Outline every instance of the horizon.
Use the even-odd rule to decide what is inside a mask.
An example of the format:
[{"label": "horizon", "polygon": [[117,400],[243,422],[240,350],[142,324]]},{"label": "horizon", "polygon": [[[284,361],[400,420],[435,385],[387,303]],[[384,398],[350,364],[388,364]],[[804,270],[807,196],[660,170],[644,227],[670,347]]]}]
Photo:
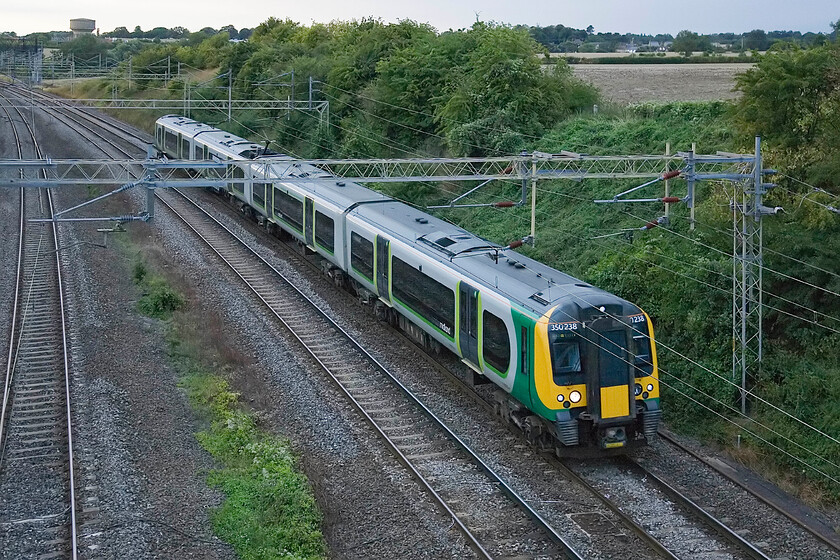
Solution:
[{"label": "horizon", "polygon": [[427,0],[421,3],[392,0],[359,0],[353,4],[328,0],[317,7],[302,5],[266,8],[259,16],[254,10],[233,12],[230,16],[218,16],[228,5],[216,0],[204,0],[199,11],[196,4],[190,1],[174,5],[162,0],[149,0],[142,4],[113,7],[98,0],[78,0],[71,4],[57,0],[43,0],[36,4],[5,7],[1,32],[13,32],[20,36],[40,32],[69,31],[69,19],[84,18],[95,20],[100,32],[109,32],[121,26],[131,30],[138,25],[145,31],[158,27],[184,27],[194,32],[206,27],[219,28],[227,25],[252,29],[269,18],[290,19],[302,25],[356,20],[371,17],[390,24],[404,19],[429,24],[439,32],[469,28],[477,20],[506,24],[544,27],[561,24],[574,29],[585,29],[591,24],[596,32],[640,35],[675,34],[684,29],[703,35],[726,33],[740,34],[759,29],[766,31],[798,31],[802,33],[831,33],[831,22],[840,19],[840,9],[833,0],[805,0],[795,6],[781,0],[706,0],[702,10],[675,12],[670,0],[638,0],[631,5],[620,0],[591,0],[585,6],[562,0],[534,0],[526,11],[501,0],[483,0],[472,5],[475,0]]},{"label": "horizon", "polygon": [[[817,34],[830,35],[833,31],[830,26],[827,30],[811,30],[789,29],[782,28],[776,29],[753,28],[745,31],[722,31],[700,32],[690,28],[684,29],[704,36],[729,34],[742,35],[758,29],[767,33],[799,33],[803,35],[810,33]],[[675,33],[666,31],[648,32],[601,30],[595,28],[593,34],[637,35],[654,37],[658,35],[670,35],[675,37],[679,31]],[[181,27],[187,29],[189,33],[197,32],[205,28],[210,27],[217,31],[231,24],[230,23],[218,26],[208,25],[192,28],[178,24],[169,26],[157,25],[151,25],[147,27],[141,26],[141,31],[148,32],[157,28],[171,29]],[[0,29],[0,34],[12,33],[19,37],[23,37],[34,34],[43,33],[58,33],[71,32],[68,19],[68,27],[64,29],[56,29],[33,31],[25,33],[19,33],[13,30]],[[557,25],[564,25],[564,27],[584,31],[586,27],[579,28],[563,24],[532,24],[486,21],[483,23],[495,23],[515,27],[519,26],[545,28]],[[104,29],[97,26],[94,34],[100,35],[112,32],[121,27],[125,27],[129,32],[133,32],[136,26],[118,25],[111,29]],[[437,32],[456,31],[463,29],[469,29],[472,25],[456,29],[449,29],[443,30],[436,28]],[[238,30],[256,28],[259,24],[252,27],[246,26],[233,26]],[[357,21],[363,18],[355,18],[346,20],[332,20],[328,23],[343,21]],[[295,22],[302,26],[310,26],[314,24],[325,23],[313,21],[308,24]],[[81,16],[77,19],[94,19]],[[387,24],[398,22],[383,22]]]}]

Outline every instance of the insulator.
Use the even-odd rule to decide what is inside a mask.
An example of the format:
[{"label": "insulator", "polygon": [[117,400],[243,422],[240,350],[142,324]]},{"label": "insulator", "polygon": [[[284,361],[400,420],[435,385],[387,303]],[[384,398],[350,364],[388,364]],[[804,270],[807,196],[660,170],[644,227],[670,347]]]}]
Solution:
[{"label": "insulator", "polygon": [[513,170],[513,166],[509,166],[503,170],[502,171],[501,173],[504,174],[510,174]]},{"label": "insulator", "polygon": [[681,170],[675,170],[666,173],[662,175],[662,179],[667,180],[677,177],[681,174]]},{"label": "insulator", "polygon": [[641,228],[639,229],[645,230],[649,230],[658,226],[660,224],[656,221],[651,221],[653,222],[649,222],[646,224]]},{"label": "insulator", "polygon": [[523,245],[523,241],[522,240],[518,240],[509,244],[508,247],[510,249],[514,249],[522,246]]},{"label": "insulator", "polygon": [[502,202],[497,202],[493,204],[494,207],[501,208],[506,208],[513,207],[517,204],[516,203],[512,201],[500,201]]},{"label": "insulator", "polygon": [[665,197],[660,200],[665,203],[677,203],[681,201],[682,200],[678,197]]}]

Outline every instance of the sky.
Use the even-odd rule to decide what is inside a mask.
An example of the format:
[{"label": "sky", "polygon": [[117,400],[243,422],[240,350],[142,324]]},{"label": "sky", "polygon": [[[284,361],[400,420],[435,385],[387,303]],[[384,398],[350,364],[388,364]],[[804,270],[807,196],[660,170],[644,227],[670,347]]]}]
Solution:
[{"label": "sky", "polygon": [[[123,25],[131,31],[138,24],[144,31],[156,27],[185,27],[192,31],[207,27],[217,28],[230,24],[237,28],[253,28],[270,17],[289,18],[302,24],[354,19],[373,16],[388,22],[406,19],[429,23],[440,31],[469,27],[477,19],[503,23],[547,26],[558,24],[583,29],[592,24],[596,31],[647,34],[669,33],[675,35],[684,28],[703,34],[722,32],[740,33],[755,29],[830,32],[830,22],[840,20],[840,3],[836,0],[698,0],[691,2],[668,0],[531,0],[523,3],[502,0],[323,0],[311,4],[307,2],[280,2],[269,0],[231,4],[230,0],[144,0],[137,2],[119,2],[100,0],[40,0],[29,2],[2,0],[0,4],[0,31],[13,31],[20,35],[38,31],[69,30],[69,20],[73,18],[93,18],[102,33]],[[235,6],[250,6],[247,10]]]}]

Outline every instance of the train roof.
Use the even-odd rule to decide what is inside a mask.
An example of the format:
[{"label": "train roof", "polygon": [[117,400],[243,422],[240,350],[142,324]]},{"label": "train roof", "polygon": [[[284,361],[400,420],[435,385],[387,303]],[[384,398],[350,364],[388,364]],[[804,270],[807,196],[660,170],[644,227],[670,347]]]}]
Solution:
[{"label": "train roof", "polygon": [[[490,242],[468,231],[418,209],[354,182],[330,175],[316,167],[299,163],[287,156],[269,154],[280,182],[293,182],[345,212],[389,233],[392,237],[412,246],[430,258],[457,270],[472,280],[476,287],[488,287],[503,294],[512,301],[540,315],[557,305],[582,302],[586,305],[631,304],[616,296],[524,255]],[[206,124],[175,115],[158,118],[161,123],[193,138],[199,135],[203,143],[249,159],[261,158],[262,146]]]},{"label": "train roof", "polygon": [[227,155],[236,155],[248,159],[254,159],[267,156],[272,158],[287,157],[258,144],[207,124],[177,115],[167,115],[157,120],[170,129],[176,130],[183,135],[216,149]]},{"label": "train roof", "polygon": [[398,201],[371,204],[361,204],[351,211],[352,214],[387,231],[392,235],[439,262],[458,270],[479,286],[489,287],[503,294],[512,301],[541,315],[556,305],[572,300],[576,303],[590,304],[594,306],[624,302],[620,298],[526,256],[488,241],[464,229]]}]

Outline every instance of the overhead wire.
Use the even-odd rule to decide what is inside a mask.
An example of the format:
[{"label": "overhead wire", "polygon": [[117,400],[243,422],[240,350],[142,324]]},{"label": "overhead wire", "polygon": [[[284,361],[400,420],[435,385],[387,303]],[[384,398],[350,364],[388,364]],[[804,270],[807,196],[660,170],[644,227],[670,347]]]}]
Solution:
[{"label": "overhead wire", "polygon": [[[836,273],[806,262],[791,256],[764,246],[763,250],[770,253],[792,261],[802,265],[838,278],[840,278],[840,274]],[[705,222],[695,219],[694,222],[695,224],[720,234],[728,236],[732,235],[732,231],[723,230]]]},{"label": "overhead wire", "polygon": [[[798,418],[788,413],[782,409],[763,399],[754,393],[748,392],[751,397],[755,398],[760,401],[767,405],[773,409],[783,413],[793,420],[815,431],[821,435],[821,436],[826,437],[830,439],[836,443],[840,443],[837,439],[823,432],[817,428]],[[714,375],[724,381],[732,385],[740,390],[740,387],[736,384],[732,382],[724,377],[716,373],[688,357],[680,353],[674,349],[659,341],[659,345],[666,349],[672,352],[696,366]],[[760,437],[756,436],[758,438],[786,454],[790,456],[794,459],[810,467],[807,463],[776,446]],[[715,248],[702,243],[684,236],[680,236],[694,242],[721,253],[725,255],[730,256],[728,254]],[[806,284],[819,289],[819,286],[814,286],[809,283],[795,278],[789,277],[777,271],[771,269],[767,269],[771,272],[777,273],[787,277],[795,281],[799,281]],[[669,271],[674,273],[688,278],[705,284],[716,289],[720,290],[721,289],[701,281],[695,278],[679,273],[675,271]],[[667,375],[674,377],[687,385],[690,386],[689,384],[674,375],[667,372],[663,372]],[[389,146],[386,144],[380,142],[376,142],[387,147],[390,149],[394,149],[393,146]],[[829,461],[825,459],[820,457],[809,450],[806,450],[825,461],[833,464]],[[699,404],[705,408],[709,408],[704,405],[693,399],[690,399],[693,401],[698,404]],[[338,90],[353,94],[352,92],[348,92],[334,86],[328,86],[333,87]],[[820,471],[817,471],[833,480],[830,476]],[[804,319],[795,315],[789,314],[794,318]],[[715,413],[731,422],[733,422],[729,419],[728,419],[716,412]],[[553,194],[560,194],[566,196],[571,196],[564,193],[555,193]],[[627,213],[637,219],[642,219],[637,216],[631,215],[633,214]],[[715,271],[711,271],[704,269],[708,272],[720,274]],[[398,107],[388,103],[382,102],[390,106]],[[633,329],[637,332],[642,332],[637,329]],[[795,442],[790,442],[796,445],[800,445]],[[794,302],[790,302],[796,305],[800,305]],[[817,323],[813,323],[819,326],[823,326]],[[785,437],[780,434],[776,434],[781,437]],[[365,96],[359,95],[360,97],[367,98]],[[667,268],[659,266],[662,268],[668,270]],[[426,114],[430,116],[435,116],[433,115]],[[338,128],[344,129],[339,126]],[[574,198],[580,198],[578,197],[571,197]],[[379,101],[375,100],[371,99],[373,101]],[[384,120],[390,120],[382,118]],[[406,153],[410,153],[407,150]],[[551,192],[550,190],[545,192]],[[656,264],[655,262],[650,264]],[[827,290],[830,293],[834,293]],[[840,332],[839,330],[834,332]],[[380,119],[381,117],[376,116]],[[393,123],[396,124],[401,124],[399,123]],[[833,294],[836,295],[840,295],[840,294]],[[778,310],[783,313],[785,312]],[[394,122],[393,120],[389,122]],[[410,126],[406,128],[411,128]],[[372,115],[372,113],[368,113]],[[693,389],[697,390],[696,388]],[[311,117],[314,118],[314,116]],[[677,232],[671,232],[676,233]],[[335,126],[337,125],[332,125]],[[369,139],[371,138],[366,138]],[[584,199],[579,199],[582,200]],[[670,231],[672,230],[667,230]],[[815,310],[810,310],[813,311]],[[644,334],[646,333],[641,333]],[[833,465],[836,466],[838,465]]]},{"label": "overhead wire", "polygon": [[[805,317],[800,316],[784,310],[772,305],[762,302],[762,306],[768,309],[810,324],[814,326],[831,332],[840,334],[840,330],[831,327]],[[800,308],[809,313],[835,321],[840,322],[840,318],[835,317],[816,310],[804,305],[768,291],[764,290],[767,295],[773,297]],[[669,228],[664,228],[665,231],[714,250],[728,258],[733,258],[730,254],[681,234]],[[653,265],[668,270],[673,273],[699,282],[719,291],[723,290],[713,286],[699,279],[670,270],[656,263],[648,261]],[[543,189],[538,189],[543,192],[571,198],[582,201],[586,201],[590,200],[564,193]],[[630,212],[623,210],[619,211],[645,223],[649,223],[651,220],[636,215]],[[804,281],[800,281],[806,284],[813,286],[813,285]]]},{"label": "overhead wire", "polygon": [[[336,97],[324,91],[324,95],[325,95],[343,104],[353,108],[363,113],[371,116],[375,118],[401,127],[406,129],[445,141],[447,141],[446,137],[439,134],[428,132],[381,116],[345,101],[342,101]],[[503,151],[493,148],[484,147],[470,143],[465,143],[465,145],[483,150],[496,152],[497,154],[506,155]]]},{"label": "overhead wire", "polygon": [[[840,444],[840,440],[826,433],[818,428],[791,414],[782,408],[768,401],[752,391],[746,391],[746,394],[771,408],[819,434],[821,436]],[[657,346],[664,348],[697,367],[709,373],[740,391],[741,387],[736,383],[685,355],[660,340],[656,341]],[[573,297],[582,301],[586,304],[592,306],[594,304],[579,296],[564,289],[562,285],[553,284],[569,294]],[[648,336],[645,332],[631,326],[630,329],[641,335]],[[611,317],[618,320],[620,319],[606,312],[606,314]],[[662,267],[670,272],[680,274],[675,271]],[[718,291],[724,291],[718,288]]]},{"label": "overhead wire", "polygon": [[[754,424],[795,446],[805,451],[814,457],[840,470],[840,465],[822,456],[763,423],[743,413],[737,409],[700,389],[692,385],[680,377],[665,370],[657,366],[657,371],[661,374],[669,375],[690,388]],[[636,365],[635,363],[590,339],[585,340],[601,350],[617,358],[630,366],[636,370],[641,371],[647,375],[645,371]],[[595,307],[595,305],[565,289],[562,284],[554,284],[563,290],[568,294],[587,303],[590,307]],[[557,307],[559,311],[574,321],[578,321],[579,319],[566,311],[561,307]],[[631,325],[630,329],[649,339],[649,333],[642,331]],[[779,448],[783,452],[803,464],[812,467],[811,465],[786,451]],[[792,416],[792,419],[797,420],[806,426],[810,427],[822,435],[827,435],[797,418]],[[601,338],[609,341],[604,334],[598,331],[590,329],[590,331]],[[605,311],[603,313],[607,316],[620,321],[621,319]],[[818,469],[813,469],[834,481],[834,478]],[[840,445],[840,441],[829,436],[828,437]],[[673,388],[668,384],[663,382],[667,386]],[[680,394],[687,395],[677,390]],[[657,347],[661,344],[657,341]],[[631,353],[626,349],[628,354]],[[719,413],[712,411],[719,415]],[[659,381],[662,382],[660,377]]]}]

